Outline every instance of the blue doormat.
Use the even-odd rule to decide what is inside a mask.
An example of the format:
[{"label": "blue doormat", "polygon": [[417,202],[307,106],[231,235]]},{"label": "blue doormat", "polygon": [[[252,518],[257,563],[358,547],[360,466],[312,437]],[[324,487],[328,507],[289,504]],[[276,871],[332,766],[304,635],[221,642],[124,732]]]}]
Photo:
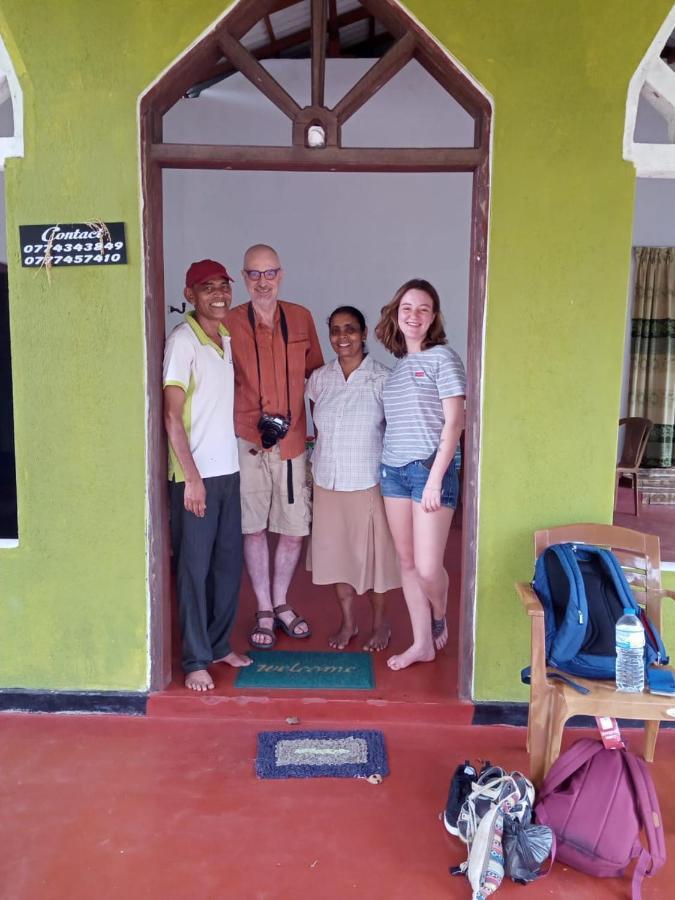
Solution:
[{"label": "blue doormat", "polygon": [[297,689],[324,690],[372,690],[375,685],[371,652],[262,651],[253,649],[249,654],[254,661],[250,666],[239,668],[234,684],[238,688]]},{"label": "blue doormat", "polygon": [[383,732],[374,730],[352,730],[348,731],[309,731],[261,732],[257,737],[256,772],[259,778],[266,779],[333,777],[345,778],[366,777],[376,774],[387,776],[389,772]]}]

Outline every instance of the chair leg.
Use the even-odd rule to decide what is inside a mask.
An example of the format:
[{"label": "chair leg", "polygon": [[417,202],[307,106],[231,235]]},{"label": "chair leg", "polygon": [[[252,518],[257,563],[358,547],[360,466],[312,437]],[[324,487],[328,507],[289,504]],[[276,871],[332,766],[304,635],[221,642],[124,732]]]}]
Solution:
[{"label": "chair leg", "polygon": [[653,762],[656,743],[659,731],[660,720],[652,721],[651,720],[644,723],[645,734],[644,747],[644,757],[646,761]]},{"label": "chair leg", "polygon": [[552,703],[550,695],[546,694],[530,703],[528,719],[527,745],[530,761],[530,778],[536,788],[540,787],[546,771],[546,754]]},{"label": "chair leg", "polygon": [[638,495],[638,487],[637,474],[632,472],[633,486],[633,492],[634,502],[635,516],[637,517],[639,516]]},{"label": "chair leg", "polygon": [[554,703],[549,722],[545,762],[545,775],[549,770],[558,757],[560,753],[563,732],[568,716],[567,708],[561,701]]}]

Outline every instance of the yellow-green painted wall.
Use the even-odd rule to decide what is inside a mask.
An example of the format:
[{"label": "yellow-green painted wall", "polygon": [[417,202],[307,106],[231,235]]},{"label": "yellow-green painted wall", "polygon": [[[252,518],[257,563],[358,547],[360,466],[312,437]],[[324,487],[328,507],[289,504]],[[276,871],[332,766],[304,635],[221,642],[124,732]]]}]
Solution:
[{"label": "yellow-green painted wall", "polygon": [[[25,92],[25,159],[9,161],[6,172],[20,548],[0,551],[0,687],[136,690],[148,687],[148,647],[145,469],[145,381],[137,108],[139,93],[227,7],[223,0],[116,0],[0,0],[0,30]],[[511,585],[531,571],[531,532],[538,526],[581,520],[610,520],[635,173],[620,157],[627,83],[670,7],[669,0],[632,3],[613,0],[410,0],[408,7],[487,89],[495,101],[493,172],[483,416],[475,691],[477,699],[522,699],[517,673],[528,655],[526,626]],[[51,279],[18,266],[18,225],[89,218],[127,222],[129,266],[54,271]]]}]

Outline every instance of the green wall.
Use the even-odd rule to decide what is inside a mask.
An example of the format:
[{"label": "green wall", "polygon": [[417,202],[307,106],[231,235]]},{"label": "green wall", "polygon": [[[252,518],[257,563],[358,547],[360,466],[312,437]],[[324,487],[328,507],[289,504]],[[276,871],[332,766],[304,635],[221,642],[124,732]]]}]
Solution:
[{"label": "green wall", "polygon": [[[21,546],[0,552],[0,632],[4,637],[0,671],[1,687],[134,690],[147,688],[147,637],[144,353],[137,115],[138,95],[224,8],[223,0],[118,0],[115,5],[99,0],[0,0],[0,30],[21,81],[25,105],[25,159],[9,161],[6,172],[16,438]],[[528,655],[526,625],[511,585],[531,572],[531,533],[535,527],[577,520],[610,520],[634,186],[634,170],[620,158],[628,80],[670,7],[670,2],[499,0],[413,0],[408,7],[484,85],[496,102],[485,369],[478,578],[476,698],[523,698],[517,672]],[[127,222],[129,266],[54,271],[51,278],[18,266],[18,224],[89,219]]]}]

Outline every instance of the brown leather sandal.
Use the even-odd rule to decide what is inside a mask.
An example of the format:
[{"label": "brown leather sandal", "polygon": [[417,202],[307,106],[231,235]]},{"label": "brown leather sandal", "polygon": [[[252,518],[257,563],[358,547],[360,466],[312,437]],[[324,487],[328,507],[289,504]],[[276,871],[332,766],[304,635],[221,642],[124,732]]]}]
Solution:
[{"label": "brown leather sandal", "polygon": [[[249,644],[256,649],[269,650],[273,648],[276,643],[275,626],[276,626],[275,613],[270,610],[264,610],[255,612],[256,621],[256,625],[249,636]],[[262,643],[253,640],[253,635],[261,635],[272,638],[269,642]],[[258,623],[263,618],[274,619],[272,628],[262,626]]]},{"label": "brown leather sandal", "polygon": [[[310,637],[312,632],[308,624],[304,618],[297,615],[292,607],[288,604],[273,607],[275,615],[275,626],[280,628],[290,637],[296,639],[305,639]],[[288,625],[279,617],[279,613],[285,612],[290,612],[294,614],[294,617]],[[307,627],[307,631],[303,633],[296,633],[295,628],[304,623]]]}]

